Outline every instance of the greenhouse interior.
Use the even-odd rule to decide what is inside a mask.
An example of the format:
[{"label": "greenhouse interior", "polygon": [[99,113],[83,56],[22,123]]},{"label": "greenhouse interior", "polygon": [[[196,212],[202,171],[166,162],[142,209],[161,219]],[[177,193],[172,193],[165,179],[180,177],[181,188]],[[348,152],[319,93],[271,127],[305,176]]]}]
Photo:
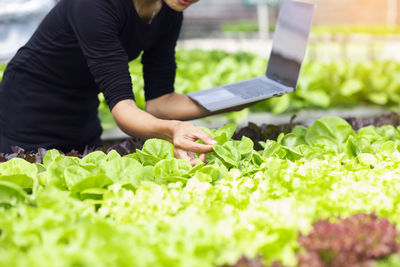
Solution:
[{"label": "greenhouse interior", "polygon": [[315,267],[400,267],[400,0],[34,0],[0,0],[0,266],[9,267]]}]

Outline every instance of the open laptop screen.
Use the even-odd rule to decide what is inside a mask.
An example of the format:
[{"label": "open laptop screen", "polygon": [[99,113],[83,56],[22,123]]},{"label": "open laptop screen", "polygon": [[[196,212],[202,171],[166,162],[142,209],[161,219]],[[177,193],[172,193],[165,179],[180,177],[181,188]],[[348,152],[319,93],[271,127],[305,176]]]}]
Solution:
[{"label": "open laptop screen", "polygon": [[270,79],[296,89],[297,81],[307,46],[308,37],[312,22],[315,6],[314,4],[289,0],[283,0],[282,3],[281,8],[273,38],[273,45],[268,64],[266,76]]}]

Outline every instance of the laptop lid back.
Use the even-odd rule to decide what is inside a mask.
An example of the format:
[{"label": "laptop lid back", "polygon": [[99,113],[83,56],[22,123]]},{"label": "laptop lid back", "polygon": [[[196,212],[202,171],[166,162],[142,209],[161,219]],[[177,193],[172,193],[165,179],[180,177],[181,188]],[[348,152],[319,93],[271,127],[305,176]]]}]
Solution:
[{"label": "laptop lid back", "polygon": [[292,88],[295,90],[296,88],[301,66],[305,53],[315,8],[316,4],[287,0],[283,0],[280,10],[273,38],[273,43],[266,74],[267,78]]}]

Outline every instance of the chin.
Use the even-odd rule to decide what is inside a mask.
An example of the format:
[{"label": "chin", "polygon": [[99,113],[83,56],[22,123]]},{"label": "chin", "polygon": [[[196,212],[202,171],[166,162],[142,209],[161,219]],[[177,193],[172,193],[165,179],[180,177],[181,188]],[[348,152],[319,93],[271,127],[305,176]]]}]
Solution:
[{"label": "chin", "polygon": [[198,1],[196,1],[188,5],[183,5],[179,3],[179,0],[164,0],[165,3],[172,9],[176,11],[181,12],[183,11],[194,3]]}]

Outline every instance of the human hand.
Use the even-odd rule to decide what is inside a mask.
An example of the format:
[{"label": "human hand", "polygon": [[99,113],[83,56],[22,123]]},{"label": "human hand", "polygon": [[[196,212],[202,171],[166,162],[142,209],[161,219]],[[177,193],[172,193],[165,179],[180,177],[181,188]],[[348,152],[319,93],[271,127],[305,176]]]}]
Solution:
[{"label": "human hand", "polygon": [[[172,141],[174,145],[175,149],[174,151],[175,157],[186,160],[193,166],[199,161],[205,162],[207,152],[211,152],[213,149],[213,145],[217,143],[211,136],[199,128],[187,122],[177,121],[175,126],[173,128],[173,136]],[[195,143],[198,139],[205,143],[203,144]],[[197,159],[194,153],[201,153]]]}]

